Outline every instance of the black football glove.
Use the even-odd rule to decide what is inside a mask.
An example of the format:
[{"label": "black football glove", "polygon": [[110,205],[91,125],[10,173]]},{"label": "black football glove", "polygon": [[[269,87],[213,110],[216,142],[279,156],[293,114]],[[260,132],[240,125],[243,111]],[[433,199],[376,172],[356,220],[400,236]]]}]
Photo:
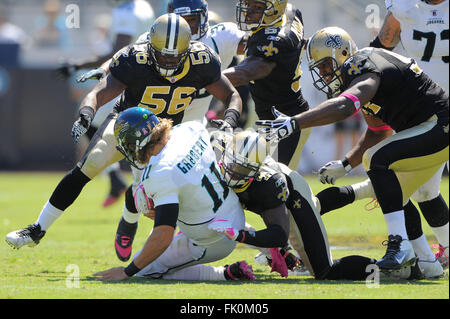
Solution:
[{"label": "black football glove", "polygon": [[75,142],[77,143],[81,136],[82,136],[86,133],[90,126],[93,118],[94,116],[94,110],[90,107],[84,107],[80,109],[79,117],[78,120],[74,122],[72,129],[71,134],[74,139]]}]

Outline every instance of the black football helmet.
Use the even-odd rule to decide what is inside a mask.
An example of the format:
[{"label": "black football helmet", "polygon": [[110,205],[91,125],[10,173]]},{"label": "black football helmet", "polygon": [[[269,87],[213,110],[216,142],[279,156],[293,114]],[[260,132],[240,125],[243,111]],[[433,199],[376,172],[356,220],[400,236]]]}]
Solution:
[{"label": "black football helmet", "polygon": [[194,16],[198,19],[195,25],[188,21],[190,25],[193,40],[198,40],[204,36],[208,30],[209,26],[208,19],[208,3],[204,0],[170,0],[168,4],[168,13],[174,13],[181,16],[185,18]]}]

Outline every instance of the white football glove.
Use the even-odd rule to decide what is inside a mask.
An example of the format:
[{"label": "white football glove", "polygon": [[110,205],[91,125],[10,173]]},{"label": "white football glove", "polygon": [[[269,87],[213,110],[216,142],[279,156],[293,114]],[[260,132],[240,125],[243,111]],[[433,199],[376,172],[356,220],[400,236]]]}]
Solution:
[{"label": "white football glove", "polygon": [[215,220],[209,224],[208,228],[226,236],[228,239],[232,240],[236,240],[239,234],[239,232],[237,229],[233,228],[230,222],[226,220]]},{"label": "white football glove", "polygon": [[83,74],[76,80],[78,83],[82,83],[87,81],[88,80],[99,80],[106,76],[106,72],[103,69],[99,68],[98,69],[94,69],[87,72]]},{"label": "white football glove", "polygon": [[140,184],[135,191],[133,196],[134,200],[135,206],[138,212],[143,214],[146,215],[150,214],[153,209],[154,211],[154,205],[153,200],[149,197],[148,197],[142,184]]},{"label": "white football glove", "polygon": [[289,136],[294,132],[300,130],[295,119],[287,115],[282,113],[272,106],[272,112],[276,118],[273,120],[256,120],[255,124],[262,127],[257,131],[262,134],[266,134],[266,141],[273,141],[277,142]]},{"label": "white football glove", "polygon": [[318,174],[319,180],[324,184],[332,184],[334,185],[336,180],[341,177],[346,175],[348,172],[344,167],[341,160],[337,160],[339,161],[331,161],[329,162],[324,166],[319,169]]}]

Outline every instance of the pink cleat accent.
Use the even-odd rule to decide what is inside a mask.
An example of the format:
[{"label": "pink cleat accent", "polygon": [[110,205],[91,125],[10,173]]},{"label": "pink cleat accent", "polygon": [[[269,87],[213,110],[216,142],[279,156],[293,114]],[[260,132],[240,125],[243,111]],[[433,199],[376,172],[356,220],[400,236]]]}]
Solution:
[{"label": "pink cleat accent", "polygon": [[[252,267],[249,265],[244,261],[240,261],[233,264],[229,266],[227,266],[226,271],[229,277],[233,280],[254,281],[255,277],[253,273]],[[237,270],[235,266],[239,266],[237,268]],[[233,271],[232,269],[233,266]],[[234,272],[235,274],[232,273]]]},{"label": "pink cleat accent", "polygon": [[129,236],[121,236],[115,239],[115,247],[116,253],[118,257],[121,261],[126,261],[130,258],[132,250],[131,239]]},{"label": "pink cleat accent", "polygon": [[285,260],[281,254],[278,248],[271,248],[270,251],[272,257],[272,261],[271,264],[272,268],[271,272],[278,272],[283,277],[288,277],[288,269]]},{"label": "pink cleat accent", "polygon": [[[438,252],[435,253],[435,257],[438,259],[441,264],[442,268],[446,269],[447,267],[448,269],[449,264],[448,247],[446,247],[439,245],[434,244],[434,245],[431,246],[434,248],[438,248]],[[447,253],[446,251],[447,249]]]}]

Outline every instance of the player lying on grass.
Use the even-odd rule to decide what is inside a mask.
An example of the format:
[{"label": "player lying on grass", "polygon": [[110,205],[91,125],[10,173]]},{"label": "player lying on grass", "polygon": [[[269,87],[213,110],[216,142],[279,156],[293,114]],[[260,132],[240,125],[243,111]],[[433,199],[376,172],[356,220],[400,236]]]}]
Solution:
[{"label": "player lying on grass", "polygon": [[[260,215],[263,219],[267,228],[259,231],[250,231],[233,227],[225,221],[214,226],[217,231],[236,241],[258,247],[286,247],[288,237],[292,238],[291,243],[293,247],[300,255],[302,261],[313,276],[317,279],[342,280],[365,280],[374,268],[368,266],[375,265],[376,259],[356,255],[349,256],[336,260],[332,260],[327,234],[319,213],[315,205],[315,199],[309,186],[303,177],[283,164],[276,161],[268,154],[272,153],[264,138],[254,131],[243,131],[230,138],[222,133],[215,135],[220,140],[212,144],[222,150],[220,166],[226,183],[231,187],[238,196],[241,203],[246,209]],[[287,264],[279,249],[271,249],[271,255],[267,256],[271,261],[273,269],[279,272],[282,276],[287,277],[289,268],[295,267],[297,263],[291,254]],[[417,267],[405,267],[391,276],[405,278],[420,278],[421,274]],[[291,231],[294,236],[288,236]]]},{"label": "player lying on grass", "polygon": [[276,120],[256,121],[263,127],[262,132],[268,133],[267,139],[283,139],[300,128],[319,126],[333,123],[345,119],[361,108],[369,114],[387,124],[397,133],[382,140],[368,128],[358,143],[358,148],[353,150],[355,161],[350,157],[344,167],[358,165],[361,158],[381,208],[387,225],[389,237],[385,256],[376,262],[379,267],[386,270],[397,269],[415,262],[416,257],[406,231],[403,207],[414,192],[434,175],[449,158],[448,147],[448,128],[449,106],[447,93],[427,76],[420,68],[414,60],[382,49],[372,48],[358,49],[348,33],[336,26],[317,31],[308,42],[307,55],[315,87],[326,93],[329,99],[311,110],[292,117],[274,111],[278,116]]},{"label": "player lying on grass", "polygon": [[[132,165],[144,168],[141,185],[144,193],[140,195],[150,194],[154,203],[155,217],[154,227],[144,246],[134,257],[128,267],[118,267],[93,274],[100,280],[110,281],[125,280],[133,276],[161,279],[190,280],[253,280],[254,276],[251,268],[244,260],[222,268],[202,265],[226,258],[235,248],[236,242],[211,229],[212,225],[226,219],[234,228],[244,228],[245,218],[237,196],[229,189],[221,178],[214,151],[211,145],[208,131],[199,122],[188,122],[175,126],[172,130],[172,121],[168,119],[160,119],[146,108],[134,107],[121,112],[114,127],[114,134],[117,140],[119,150],[124,154],[127,161]],[[182,232],[173,236],[177,224]]]}]

